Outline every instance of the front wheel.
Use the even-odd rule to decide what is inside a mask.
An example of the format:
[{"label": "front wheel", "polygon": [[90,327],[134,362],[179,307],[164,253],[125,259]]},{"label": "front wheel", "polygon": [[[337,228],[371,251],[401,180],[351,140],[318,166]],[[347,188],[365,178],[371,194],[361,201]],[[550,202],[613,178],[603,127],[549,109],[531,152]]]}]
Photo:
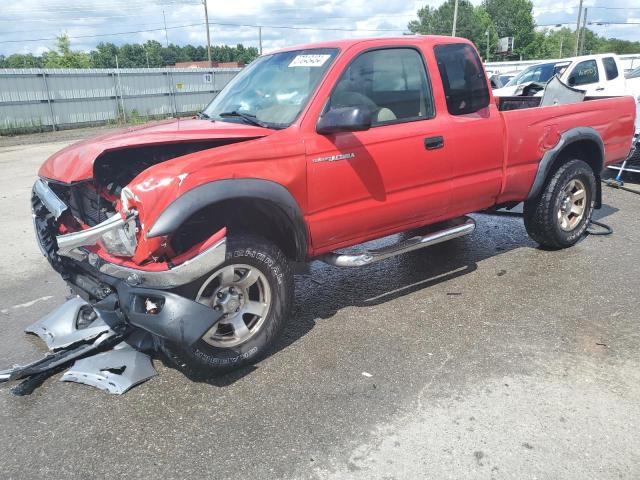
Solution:
[{"label": "front wheel", "polygon": [[596,179],[593,171],[589,165],[582,160],[574,159],[560,166],[547,182],[540,194],[524,203],[524,220],[526,229],[530,237],[544,247],[558,249],[569,247],[575,244],[584,234],[589,225],[593,210],[596,187]]},{"label": "front wheel", "polygon": [[191,295],[194,300],[220,312],[224,317],[191,347],[172,343],[158,338],[159,348],[174,365],[191,377],[212,377],[257,361],[266,353],[282,331],[289,316],[293,299],[293,277],[288,260],[278,247],[263,238],[251,235],[229,236],[227,243],[227,255],[224,263],[192,285]]}]

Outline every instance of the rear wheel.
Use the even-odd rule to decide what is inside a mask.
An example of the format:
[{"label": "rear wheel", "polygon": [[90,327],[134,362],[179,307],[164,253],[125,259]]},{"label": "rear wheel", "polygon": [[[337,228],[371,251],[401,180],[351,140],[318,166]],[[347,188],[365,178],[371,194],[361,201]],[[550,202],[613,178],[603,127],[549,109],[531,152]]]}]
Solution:
[{"label": "rear wheel", "polygon": [[293,276],[288,261],[279,248],[263,238],[251,235],[241,235],[228,237],[226,261],[215,270],[192,285],[192,299],[222,313],[223,317],[192,347],[172,343],[158,338],[159,347],[172,363],[191,377],[212,377],[257,361],[266,353],[282,331],[289,316],[293,294]]},{"label": "rear wheel", "polygon": [[564,248],[574,245],[582,237],[589,225],[593,209],[596,187],[596,179],[593,171],[589,165],[582,160],[574,159],[562,165],[550,178],[539,195],[525,202],[524,207],[524,220],[526,229],[530,237],[544,247],[556,249]]}]

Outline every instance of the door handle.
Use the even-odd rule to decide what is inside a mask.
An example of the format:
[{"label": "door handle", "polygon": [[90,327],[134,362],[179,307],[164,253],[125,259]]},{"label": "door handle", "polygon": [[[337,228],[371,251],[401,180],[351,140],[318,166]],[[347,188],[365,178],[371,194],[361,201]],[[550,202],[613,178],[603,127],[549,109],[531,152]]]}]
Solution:
[{"label": "door handle", "polygon": [[595,89],[597,90],[595,91],[603,91],[604,89],[604,87],[600,87]]},{"label": "door handle", "polygon": [[441,136],[436,136],[432,137],[428,137],[424,139],[424,145],[427,150],[432,150],[442,148],[444,145],[444,138]]}]

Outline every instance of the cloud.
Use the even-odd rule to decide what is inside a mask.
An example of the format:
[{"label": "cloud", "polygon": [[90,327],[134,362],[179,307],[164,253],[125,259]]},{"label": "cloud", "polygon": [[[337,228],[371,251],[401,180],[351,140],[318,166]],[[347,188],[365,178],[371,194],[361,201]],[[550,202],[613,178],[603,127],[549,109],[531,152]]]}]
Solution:
[{"label": "cloud", "polygon": [[[88,51],[101,41],[119,44],[143,42],[152,39],[165,43],[163,9],[168,28],[167,33],[170,42],[182,45],[187,43],[204,45],[206,41],[202,0],[80,0],[73,2],[66,0],[22,0],[9,3],[0,12],[0,54],[23,53],[40,53],[54,47],[55,41],[50,39],[63,32],[70,35],[73,49]],[[406,24],[416,17],[417,9],[425,5],[438,6],[442,0],[263,0],[236,0],[232,1],[208,0],[212,44],[221,44],[258,46],[258,27],[245,25],[263,25],[262,34],[264,52],[290,45],[333,39],[369,36],[399,35],[406,31]],[[575,22],[576,8],[561,4],[554,0],[534,0],[536,21],[540,24]],[[623,10],[632,6],[638,0],[609,0],[608,7],[620,7],[620,10],[593,9],[595,0],[584,0],[587,7],[591,6],[588,20],[616,22],[624,22],[633,10]],[[618,25],[590,26],[599,34],[638,41],[640,28]],[[138,32],[107,36],[115,32]],[[192,27],[174,28],[190,24],[198,24]],[[472,0],[475,5],[481,0]]]},{"label": "cloud", "polygon": [[[640,25],[616,25],[616,23],[637,22],[634,18],[640,16],[640,4],[635,0],[609,0],[605,3],[592,0],[585,0],[583,6],[587,8],[587,16],[588,28],[600,36],[617,38],[627,40],[636,41],[640,40]],[[578,10],[577,3],[571,7],[553,0],[534,0],[534,14],[538,25],[565,24],[572,29],[576,28]]]}]

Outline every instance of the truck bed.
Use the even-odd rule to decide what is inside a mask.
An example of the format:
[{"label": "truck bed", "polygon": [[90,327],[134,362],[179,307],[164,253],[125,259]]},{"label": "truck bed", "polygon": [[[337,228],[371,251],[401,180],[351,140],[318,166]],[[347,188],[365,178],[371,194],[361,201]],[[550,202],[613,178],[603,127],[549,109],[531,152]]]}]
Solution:
[{"label": "truck bed", "polygon": [[634,122],[635,100],[630,97],[586,98],[583,102],[560,105],[539,107],[541,97],[497,97],[496,102],[504,119],[505,136],[504,161],[505,178],[498,202],[519,201],[526,197],[534,179],[539,163],[545,152],[556,145],[562,133],[577,126],[590,127],[596,130],[604,141],[605,158],[604,162],[605,166],[621,161],[629,154],[634,130]]}]

